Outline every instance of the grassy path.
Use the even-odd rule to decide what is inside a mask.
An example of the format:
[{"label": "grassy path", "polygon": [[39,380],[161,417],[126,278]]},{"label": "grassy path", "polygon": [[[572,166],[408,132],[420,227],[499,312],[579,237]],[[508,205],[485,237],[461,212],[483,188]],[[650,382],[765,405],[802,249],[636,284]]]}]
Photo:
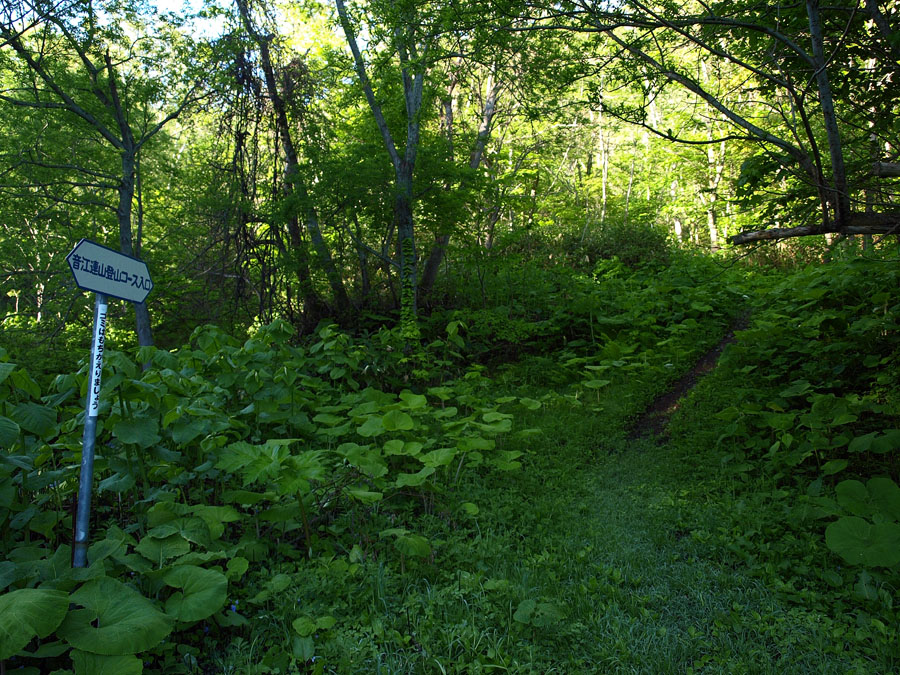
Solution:
[{"label": "grassy path", "polygon": [[[481,665],[516,672],[847,672],[849,663],[825,655],[824,634],[815,630],[816,616],[786,605],[754,579],[719,559],[718,552],[707,545],[705,536],[717,523],[714,497],[708,506],[696,501],[704,491],[703,478],[674,459],[667,448],[643,442],[622,447],[579,465],[577,458],[591,457],[583,444],[592,442],[584,420],[555,418],[568,433],[537,462],[541,469],[520,475],[502,491],[493,492],[491,511],[483,517],[498,524],[473,542],[464,593],[461,584],[455,618],[443,630],[458,634],[471,625],[490,637]],[[477,645],[455,654],[446,652],[454,643],[432,650],[434,666],[441,662],[447,672],[463,672],[460,664],[471,660]]]},{"label": "grassy path", "polygon": [[[315,637],[315,673],[895,673],[893,656],[872,640],[865,615],[848,606],[846,615],[808,569],[831,564],[816,538],[797,538],[787,525],[786,494],[764,485],[735,492],[731,477],[720,470],[719,453],[710,447],[715,435],[704,400],[715,405],[734,391],[733,375],[712,373],[692,391],[700,403],[681,406],[680,419],[663,442],[626,435],[624,416],[648,396],[628,381],[603,391],[604,398],[579,403],[548,388],[528,387],[527,396],[544,401],[542,407],[516,417],[516,428],[535,432],[507,438],[503,449],[524,451],[522,470],[509,472],[468,470],[457,490],[423,502],[405,515],[375,510],[362,535],[377,543],[383,529],[407,526],[428,537],[434,554],[429,560],[406,559],[399,569],[373,545],[364,555],[343,551],[295,571],[296,602],[312,620],[327,617]],[[223,672],[275,672],[254,669],[265,642],[234,644]],[[271,626],[258,628],[273,641],[291,640],[290,611],[274,611]],[[522,396],[515,373],[505,380],[512,393]],[[335,531],[361,527],[354,521],[334,523]],[[770,542],[794,537],[788,547],[774,547]],[[780,557],[780,550],[806,555]]]},{"label": "grassy path", "polygon": [[[879,672],[876,668],[847,654],[834,622],[816,609],[796,604],[767,588],[724,550],[714,534],[730,527],[722,483],[703,465],[684,462],[673,447],[604,434],[605,421],[585,409],[554,405],[536,412],[528,424],[544,430],[540,441],[529,440],[528,470],[477,479],[460,498],[480,505],[478,515],[432,514],[435,563],[413,564],[401,575],[373,562],[363,566],[353,575],[354,590],[329,612],[362,616],[364,626],[335,631],[322,659],[325,672],[440,673],[510,672],[515,673],[822,673]],[[597,439],[607,439],[598,450]]]}]

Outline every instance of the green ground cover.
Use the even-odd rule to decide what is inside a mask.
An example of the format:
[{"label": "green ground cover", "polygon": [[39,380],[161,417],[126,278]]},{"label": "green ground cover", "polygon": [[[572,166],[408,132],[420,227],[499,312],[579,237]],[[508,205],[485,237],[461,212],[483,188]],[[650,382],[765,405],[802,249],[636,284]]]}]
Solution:
[{"label": "green ground cover", "polygon": [[[482,326],[444,316],[421,351],[399,349],[391,332],[354,339],[324,325],[313,343],[295,346],[283,324],[268,326],[243,344],[211,328],[196,332],[191,345],[173,353],[150,349],[134,356],[153,365],[142,371],[127,354],[113,354],[106,377],[94,538],[88,570],[68,569],[72,469],[79,458],[78,392],[84,375],[63,376],[45,391],[16,364],[2,364],[0,426],[7,452],[0,455],[0,657],[31,672],[201,673],[702,672],[894,672],[900,655],[894,604],[899,573],[893,545],[898,519],[896,443],[898,420],[896,261],[838,262],[778,277],[718,268],[708,260],[678,259],[664,267],[629,269],[614,261],[602,263],[591,277],[552,271],[543,280],[542,298],[507,303]],[[642,411],[723,337],[736,316],[752,317],[715,370],[683,400],[664,437],[634,440],[629,432]]]}]

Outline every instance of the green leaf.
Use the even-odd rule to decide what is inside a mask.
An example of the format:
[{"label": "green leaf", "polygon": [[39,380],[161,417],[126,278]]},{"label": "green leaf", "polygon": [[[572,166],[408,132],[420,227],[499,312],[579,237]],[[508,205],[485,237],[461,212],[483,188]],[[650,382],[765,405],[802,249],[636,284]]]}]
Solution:
[{"label": "green leaf", "polygon": [[180,621],[189,622],[197,621],[207,618],[223,607],[227,599],[227,578],[220,572],[191,565],[181,565],[173,568],[164,575],[163,582],[167,585],[184,591],[173,593],[166,602],[165,613]]},{"label": "green leaf", "polygon": [[346,417],[339,416],[328,413],[321,413],[313,417],[313,421],[319,424],[330,426],[335,426],[346,421]]},{"label": "green leaf", "polygon": [[854,480],[844,480],[836,486],[836,494],[838,503],[846,510],[855,515],[864,517],[871,516],[873,512],[873,508],[870,502],[868,490],[860,481]]},{"label": "green leaf", "polygon": [[417,473],[403,473],[399,474],[395,482],[395,486],[398,488],[409,486],[418,486],[422,484],[435,472],[435,468],[432,466],[426,466]]},{"label": "green leaf", "polygon": [[193,512],[206,523],[210,537],[214,540],[219,539],[224,533],[224,523],[238,522],[241,518],[241,514],[237,510],[230,506],[216,506],[198,505],[193,507]]},{"label": "green leaf", "polygon": [[226,568],[226,575],[227,579],[232,580],[240,579],[245,574],[249,568],[249,562],[245,557],[238,556],[228,561]]},{"label": "green leaf", "polygon": [[140,659],[132,655],[101,655],[75,649],[71,653],[71,657],[75,670],[75,675],[140,675],[143,671],[143,664]]},{"label": "green leaf", "polygon": [[900,521],[900,489],[894,481],[885,477],[874,477],[867,482],[866,486],[872,502],[878,512],[894,521]]},{"label": "green leaf", "polygon": [[363,488],[348,488],[346,491],[349,496],[364,504],[372,504],[382,500],[383,498],[383,493],[379,492],[370,491]]},{"label": "green leaf", "polygon": [[873,453],[883,454],[895,451],[900,447],[900,430],[896,429],[889,429],[884,434],[880,435],[874,440],[870,449]]},{"label": "green leaf", "polygon": [[210,432],[210,420],[192,416],[187,414],[182,414],[171,427],[172,438],[177,445],[187,445],[197,438]]},{"label": "green leaf", "polygon": [[861,518],[852,516],[842,518],[826,527],[826,545],[849,563],[867,566],[877,566],[892,567],[900,562],[900,524],[885,522],[872,524]]},{"label": "green leaf", "polygon": [[69,600],[68,593],[58,590],[27,588],[0,595],[0,660],[9,659],[25,647],[34,637],[45,638],[56,630],[68,612]]},{"label": "green leaf", "polygon": [[297,633],[302,637],[306,637],[313,634],[317,630],[316,622],[308,616],[303,616],[296,619],[292,622],[292,626]]},{"label": "green leaf", "polygon": [[400,455],[405,454],[403,451],[405,444],[403,440],[397,439],[387,441],[384,445],[384,449],[385,455]]},{"label": "green leaf", "polygon": [[878,432],[871,432],[864,435],[855,437],[853,438],[848,447],[848,451],[855,453],[860,453],[868,451],[871,447],[876,437],[878,436]]},{"label": "green leaf", "polygon": [[134,486],[136,481],[134,475],[130,473],[115,473],[102,480],[98,485],[98,491],[109,491],[117,493],[122,493],[128,491]]},{"label": "green leaf", "polygon": [[545,602],[538,602],[532,599],[527,599],[519,603],[516,611],[513,616],[514,620],[524,624],[531,625],[538,627],[544,627],[557,622],[563,619],[565,615],[561,608],[551,603]]},{"label": "green leaf", "polygon": [[12,583],[18,578],[17,565],[10,561],[0,561],[0,592]]},{"label": "green leaf", "polygon": [[519,399],[519,403],[524,407],[529,410],[535,410],[539,409],[543,405],[540,401],[530,398],[524,397]]},{"label": "green leaf", "polygon": [[474,450],[492,450],[495,446],[495,442],[490,439],[485,439],[482,437],[479,436],[475,437],[466,437],[459,440],[457,446],[460,451],[465,452],[470,452]]},{"label": "green leaf", "polygon": [[413,429],[415,425],[411,416],[404,412],[397,410],[391,410],[382,417],[382,422],[384,429],[388,431],[407,430]]},{"label": "green leaf", "polygon": [[401,554],[408,556],[425,558],[431,554],[431,548],[428,539],[421,535],[412,534],[410,535],[400,535],[395,540],[394,545]]},{"label": "green leaf", "polygon": [[449,464],[458,453],[458,449],[453,447],[440,448],[422,455],[419,459],[428,467],[437,467]]},{"label": "green leaf", "polygon": [[385,432],[385,428],[382,422],[382,417],[378,416],[370,416],[362,425],[357,428],[357,432],[360,436],[367,437],[377,436]]},{"label": "green leaf", "polygon": [[359,446],[355,444],[344,444],[337,449],[347,446],[347,449],[342,453],[348,462],[352,465],[356,467],[362,472],[374,478],[378,478],[385,475],[388,471],[388,469],[378,450],[371,449],[367,446]]},{"label": "green leaf", "polygon": [[844,459],[835,459],[827,462],[823,465],[822,470],[824,476],[834,475],[844,470],[848,465],[848,460]]},{"label": "green leaf", "polygon": [[565,613],[560,607],[554,604],[546,602],[540,602],[536,607],[531,621],[532,625],[539,627],[551,625],[565,618]]},{"label": "green leaf", "polygon": [[527,599],[520,602],[513,616],[513,619],[518,622],[525,624],[530,624],[533,613],[537,605],[536,601],[532,599]]},{"label": "green leaf", "polygon": [[123,419],[116,423],[113,428],[113,433],[123,444],[136,445],[144,449],[148,448],[158,443],[161,439],[158,430],[158,420],[154,417],[135,415],[134,417]]},{"label": "green leaf", "polygon": [[54,433],[56,429],[56,411],[46,406],[31,402],[17,404],[13,410],[13,416],[21,428],[27,431],[43,438],[47,437]]},{"label": "green leaf", "polygon": [[333,616],[328,615],[318,618],[316,621],[316,628],[320,630],[329,630],[336,625],[337,621]]},{"label": "green leaf", "polygon": [[791,386],[781,391],[778,395],[787,398],[800,396],[808,392],[812,388],[809,382],[805,380],[798,380],[793,382]]},{"label": "green leaf", "polygon": [[426,396],[414,394],[408,391],[404,391],[400,393],[399,398],[406,404],[405,408],[412,410],[423,408],[427,405],[427,401]]},{"label": "green leaf", "polygon": [[0,416],[0,447],[7,448],[11,448],[13,444],[18,438],[20,431],[20,426],[7,417]]},{"label": "green leaf", "polygon": [[101,577],[85,584],[70,596],[71,602],[83,606],[84,610],[71,610],[57,631],[57,635],[76,648],[96,654],[111,655],[134,654],[148,650],[161,642],[172,631],[172,620],[156,608],[152,602],[124,583],[107,577]]},{"label": "green leaf", "polygon": [[162,567],[166,560],[186,554],[190,551],[190,543],[179,534],[175,533],[163,538],[156,538],[151,535],[143,537],[135,549],[139,553],[146,558],[151,561],[158,567]]},{"label": "green leaf", "polygon": [[16,364],[10,363],[0,363],[0,383],[6,380],[9,375],[16,369]]}]

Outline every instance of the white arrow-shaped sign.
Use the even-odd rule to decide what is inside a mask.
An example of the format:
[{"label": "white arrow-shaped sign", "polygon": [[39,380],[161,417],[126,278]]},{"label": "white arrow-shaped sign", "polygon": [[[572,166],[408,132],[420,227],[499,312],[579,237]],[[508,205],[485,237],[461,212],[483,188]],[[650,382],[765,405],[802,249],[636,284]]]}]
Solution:
[{"label": "white arrow-shaped sign", "polygon": [[142,261],[83,238],[68,255],[66,259],[71,269],[77,284],[82,289],[138,303],[143,302],[153,287],[147,265]]}]

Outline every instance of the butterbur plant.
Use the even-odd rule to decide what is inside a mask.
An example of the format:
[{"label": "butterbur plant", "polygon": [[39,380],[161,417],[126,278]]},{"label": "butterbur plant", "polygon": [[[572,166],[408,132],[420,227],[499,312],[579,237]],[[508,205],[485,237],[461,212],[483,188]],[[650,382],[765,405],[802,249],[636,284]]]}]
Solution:
[{"label": "butterbur plant", "polygon": [[[89,547],[87,568],[71,569],[68,539],[81,450],[81,395],[85,386],[85,372],[59,377],[48,394],[0,352],[0,535],[0,656],[8,665],[80,673],[141,673],[146,662],[167,672],[183,671],[192,654],[190,644],[179,645],[182,661],[173,666],[173,645],[191,636],[197,624],[238,631],[248,620],[237,610],[239,599],[228,591],[273,552],[295,559],[333,550],[327,525],[341,509],[357,510],[362,519],[377,502],[421,499],[464,478],[466,471],[489,465],[504,470],[519,469],[521,452],[503,450],[498,440],[512,428],[516,397],[492,401],[484,378],[476,367],[460,380],[422,391],[383,391],[368,385],[362,367],[364,350],[333,326],[323,325],[308,348],[290,344],[294,333],[285,322],[274,322],[241,344],[212,326],[196,330],[190,345],[174,353],[143,346],[135,359],[111,351],[106,364],[97,439],[94,543]],[[401,566],[433,553],[428,540],[407,526],[382,533]]]}]

